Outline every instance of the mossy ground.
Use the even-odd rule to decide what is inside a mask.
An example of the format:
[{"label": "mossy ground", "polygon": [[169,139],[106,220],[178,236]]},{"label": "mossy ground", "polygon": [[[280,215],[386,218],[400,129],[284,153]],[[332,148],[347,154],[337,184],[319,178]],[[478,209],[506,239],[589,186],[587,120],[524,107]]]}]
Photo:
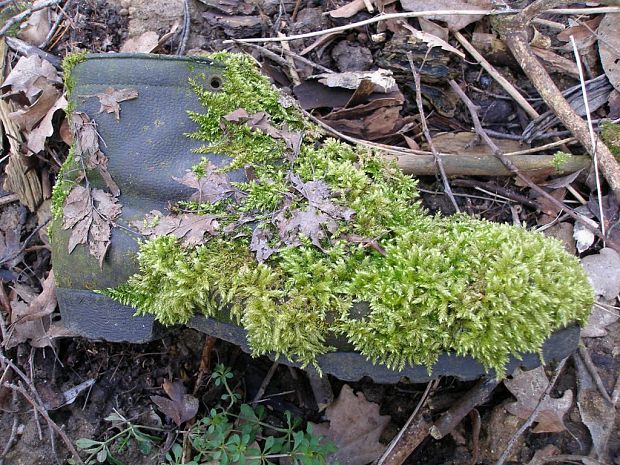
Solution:
[{"label": "mossy ground", "polygon": [[[217,216],[224,231],[228,225],[232,231],[193,247],[183,247],[175,237],[164,236],[142,243],[139,257],[140,271],[124,285],[104,292],[138,310],[138,314],[152,314],[164,324],[184,323],[197,312],[222,318],[222,311],[247,328],[249,343],[256,355],[273,352],[310,364],[321,354],[333,349],[324,342],[332,335],[343,336],[368,358],[398,369],[407,363],[423,363],[430,367],[443,350],[472,356],[501,376],[509,357],[523,351],[537,352],[551,332],[572,322],[585,323],[593,301],[593,292],[577,259],[567,254],[559,242],[519,228],[474,219],[461,215],[448,218],[428,216],[419,205],[415,180],[402,174],[396,167],[368,149],[321,138],[319,131],[292,106],[283,105],[281,97],[248,56],[220,53],[211,57],[226,64],[222,91],[214,93],[193,83],[199,99],[205,106],[205,113],[190,115],[200,127],[191,137],[205,142],[202,153],[217,152],[231,156],[231,162],[223,171],[241,168],[252,173],[252,179],[235,185],[240,195],[209,204],[188,203],[183,207]],[[297,245],[281,244],[276,216],[311,208],[308,199],[295,192],[290,181],[292,173],[304,182],[320,180],[328,184],[334,207],[353,210],[351,220],[340,219],[316,241],[299,233]],[[251,114],[267,112],[272,127],[305,133],[298,155],[293,156],[283,140],[223,118],[241,107]],[[252,228],[263,228],[275,252],[262,263],[257,262],[250,248]],[[353,303],[368,302],[370,311],[361,317],[351,310]],[[208,155],[193,171],[203,175]],[[247,224],[240,220],[250,215],[253,221]]]},{"label": "mossy ground", "polygon": [[620,162],[620,124],[616,124],[611,122],[606,122],[601,125],[601,133],[603,140],[617,160]]}]

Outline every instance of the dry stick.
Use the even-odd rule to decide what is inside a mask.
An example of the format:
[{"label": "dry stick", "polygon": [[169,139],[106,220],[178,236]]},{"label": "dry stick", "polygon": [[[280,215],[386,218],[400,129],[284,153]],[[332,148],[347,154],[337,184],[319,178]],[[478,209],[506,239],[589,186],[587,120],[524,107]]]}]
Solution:
[{"label": "dry stick", "polygon": [[538,205],[530,199],[520,194],[491,182],[484,182],[466,179],[459,179],[452,182],[455,186],[477,188],[481,187],[488,190],[494,195],[500,195],[512,200],[520,203],[532,209],[539,209]]},{"label": "dry stick", "polygon": [[47,0],[40,4],[33,6],[14,16],[9,19],[0,30],[0,36],[4,36],[8,29],[10,29],[15,23],[21,23],[25,19],[35,12],[58,4],[61,0]]},{"label": "dry stick", "polygon": [[[17,430],[19,425],[19,419],[16,414],[13,419],[13,423],[8,441],[7,441],[0,457],[0,465],[3,465],[5,456],[7,455],[14,443],[16,439]],[[16,391],[13,391],[14,396]]]},{"label": "dry stick", "polygon": [[600,169],[611,188],[617,200],[620,200],[620,166],[611,152],[598,135],[594,135],[594,146],[590,140],[591,135],[587,124],[581,117],[577,115],[531,50],[528,44],[527,31],[526,26],[531,14],[535,14],[538,10],[534,7],[547,4],[546,0],[538,0],[512,19],[498,25],[497,29],[525,73],[548,106],[565,126],[586,149],[591,154],[597,159]]},{"label": "dry stick", "polygon": [[538,118],[540,115],[511,83],[498,72],[478,51],[460,32],[454,30],[453,35],[457,40],[467,51],[500,85],[526,112],[531,118]]},{"label": "dry stick", "polygon": [[612,407],[614,403],[612,399],[604,386],[597,369],[593,362],[587,349],[583,344],[581,340],[578,350],[579,355],[590,375],[594,381],[601,395]]},{"label": "dry stick", "polygon": [[480,447],[479,443],[481,427],[481,419],[479,411],[475,408],[473,408],[469,415],[471,417],[472,425],[472,454],[470,465],[477,465],[480,451]]},{"label": "dry stick", "polygon": [[554,374],[547,387],[543,393],[538,403],[526,421],[517,430],[510,439],[505,449],[495,464],[496,465],[502,465],[508,458],[511,455],[512,449],[518,439],[525,431],[528,428],[533,424],[545,403],[545,402],[558,379],[568,358],[568,357],[560,361],[557,366]]},{"label": "dry stick", "polygon": [[501,381],[494,377],[490,378],[483,378],[471,389],[465,395],[436,421],[431,428],[430,433],[432,437],[438,440],[441,439],[455,429],[460,423],[474,408],[487,400],[493,391]]},{"label": "dry stick", "polygon": [[582,224],[589,230],[599,237],[603,239],[601,231],[593,226],[587,221],[563,203],[558,200],[536,184],[527,176],[522,173],[506,155],[504,155],[494,142],[485,132],[480,123],[477,113],[477,107],[462,90],[454,80],[450,80],[450,85],[463,101],[466,105],[471,115],[474,126],[476,131],[484,141],[491,149],[494,155],[513,173],[524,183],[533,190],[548,200],[555,206],[561,210],[563,210],[574,219]]},{"label": "dry stick", "polygon": [[460,209],[452,192],[445,170],[442,158],[436,149],[431,136],[427,123],[423,106],[421,91],[421,83],[420,76],[415,67],[411,53],[407,53],[407,56],[412,74],[414,78],[416,99],[416,102],[422,125],[424,135],[431,149],[437,165],[445,191],[452,203],[457,213],[460,213]]},{"label": "dry stick", "polygon": [[73,0],[67,0],[63,6],[59,7],[60,11],[57,18],[54,23],[47,35],[44,41],[38,47],[42,49],[47,47],[50,41],[55,34],[63,20],[66,15],[67,17],[67,10],[72,4]]},{"label": "dry stick", "polygon": [[46,52],[22,40],[12,37],[6,37],[5,41],[9,48],[10,48],[22,56],[26,56],[37,55],[41,58],[51,63],[56,69],[60,69],[62,63],[61,59],[56,56]]},{"label": "dry stick", "polygon": [[[334,71],[326,67],[312,61],[294,52],[288,48],[281,48],[276,45],[272,44],[270,47],[276,49],[276,51],[293,57],[294,59],[303,63],[307,65],[329,74],[335,73]],[[254,44],[242,44],[248,46],[257,46]]]},{"label": "dry stick", "polygon": [[[326,35],[331,33],[344,31],[388,20],[441,15],[502,15],[519,13],[520,10],[508,9],[499,10],[479,9],[474,10],[437,10],[397,13],[383,14],[361,21],[313,32],[282,37],[260,38],[236,39],[238,41],[246,43],[259,42],[263,43],[288,41]],[[577,14],[584,14],[582,15],[609,13],[620,13],[620,7],[593,7],[595,8],[550,9],[545,13],[566,15]],[[235,42],[232,40],[224,40],[223,44],[229,44]]]},{"label": "dry stick", "polygon": [[430,431],[431,423],[424,415],[417,415],[424,406],[431,390],[437,387],[439,380],[435,380],[428,383],[425,390],[416,407],[404,426],[390,443],[375,465],[401,465],[428,435]]},{"label": "dry stick", "polygon": [[217,341],[217,337],[206,335],[205,340],[201,354],[199,369],[197,378],[194,387],[193,391],[193,395],[196,396],[198,391],[202,384],[205,374],[209,371],[210,365],[210,355],[212,350],[214,346]]},{"label": "dry stick", "polygon": [[[301,84],[301,80],[296,67],[295,63],[293,59],[294,58],[289,55],[286,56],[287,67],[291,76],[294,85],[296,86]],[[282,49],[290,51],[289,43],[285,41],[286,42],[282,42]],[[280,32],[277,32],[278,37],[282,37],[284,35]]]},{"label": "dry stick", "polygon": [[277,361],[274,361],[259,388],[254,398],[251,403],[255,406],[258,402],[263,396],[279,364]]},{"label": "dry stick", "polygon": [[59,427],[50,417],[45,408],[38,404],[26,391],[22,386],[17,385],[10,383],[4,383],[3,386],[18,392],[44,417],[47,422],[49,427],[59,435],[63,441],[67,449],[73,456],[78,464],[84,465],[84,463],[68,437],[62,428]]},{"label": "dry stick", "polygon": [[183,55],[185,51],[190,33],[191,22],[190,19],[189,0],[184,0],[183,7],[183,27],[178,47],[177,48],[176,55]]},{"label": "dry stick", "polygon": [[[591,146],[596,148],[596,143],[589,106],[583,71],[581,63],[581,59],[573,35],[571,35],[570,38],[576,60],[577,67],[579,71],[579,75],[583,100],[586,114]],[[597,150],[594,150],[593,155],[593,159],[597,192],[599,211],[599,216],[602,234],[605,236],[606,232],[603,206],[602,201],[602,196],[601,185],[599,173],[598,157]]]}]

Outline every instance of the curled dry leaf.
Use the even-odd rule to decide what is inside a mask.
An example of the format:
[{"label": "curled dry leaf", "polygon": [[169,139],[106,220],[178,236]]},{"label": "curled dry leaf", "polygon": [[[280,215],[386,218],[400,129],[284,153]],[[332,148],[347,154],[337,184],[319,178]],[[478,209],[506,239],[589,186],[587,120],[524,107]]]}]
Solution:
[{"label": "curled dry leaf", "polygon": [[379,438],[390,420],[389,416],[379,415],[379,405],[367,401],[362,393],[354,394],[352,389],[348,385],[344,385],[336,401],[326,409],[325,416],[329,421],[329,425],[325,423],[313,425],[315,433],[324,436],[336,444],[338,451],[328,456],[328,463],[332,464],[337,462],[343,465],[364,465],[378,459],[387,447],[379,442]]},{"label": "curled dry leaf", "polygon": [[[493,2],[489,0],[436,0],[430,3],[424,0],[401,0],[401,5],[404,10],[414,12],[423,11],[446,10],[489,10],[493,8]],[[470,24],[479,20],[485,16],[484,14],[478,15],[430,15],[426,18],[445,22],[450,30],[457,31],[465,27]]]},{"label": "curled dry leaf", "polygon": [[75,186],[70,192],[66,200],[63,212],[64,216],[63,229],[71,229],[71,234],[68,244],[69,255],[78,244],[88,244],[89,253],[97,258],[101,268],[110,243],[112,226],[115,219],[120,215],[122,207],[112,195],[99,189],[91,189],[81,186]]},{"label": "curled dry leaf", "polygon": [[27,132],[32,130],[46,115],[61,97],[60,91],[55,86],[50,86],[45,88],[35,102],[29,106],[18,110],[9,114],[9,116],[22,130]]},{"label": "curled dry leaf", "polygon": [[117,121],[120,121],[120,102],[121,102],[138,98],[138,90],[128,88],[122,89],[115,89],[109,86],[104,92],[95,94],[99,100],[101,105],[100,108],[99,113],[114,113]]},{"label": "curled dry leaf", "polygon": [[26,99],[28,104],[34,103],[43,91],[47,88],[54,85],[62,86],[62,80],[53,65],[47,61],[42,59],[37,55],[33,55],[20,58],[16,65],[4,81],[0,87],[2,94],[21,95]]},{"label": "curled dry leaf", "polygon": [[[549,383],[543,367],[541,366],[532,370],[524,371],[519,368],[513,374],[512,379],[504,379],[504,384],[517,399],[517,401],[506,406],[506,410],[512,414],[522,419],[527,419],[537,406]],[[532,431],[536,433],[553,432],[560,432],[566,429],[562,418],[572,406],[573,394],[572,390],[566,390],[561,398],[554,398],[548,397],[543,400],[543,405],[535,420],[538,424]]]},{"label": "curled dry leaf", "polygon": [[[49,7],[47,7],[34,12],[33,12],[25,22],[21,24],[18,37],[31,45],[38,46],[44,42],[51,28],[51,12]],[[37,0],[32,3],[32,8],[38,7],[47,0]]]},{"label": "curled dry leaf", "polygon": [[[27,143],[28,147],[32,153],[38,153],[44,149],[46,139],[54,134],[53,117],[57,110],[65,110],[68,103],[64,96],[61,96],[49,110],[41,121],[27,136]],[[67,120],[63,120],[64,123]]]},{"label": "curled dry leaf", "polygon": [[396,82],[391,71],[383,69],[379,69],[374,71],[350,71],[338,73],[326,73],[310,76],[310,79],[318,79],[319,82],[329,87],[333,87],[356,90],[363,80],[370,80],[374,85],[374,92],[387,93],[398,90]]},{"label": "curled dry leaf", "polygon": [[186,213],[179,215],[162,215],[161,212],[155,210],[147,214],[143,220],[132,222],[132,226],[136,227],[142,234],[148,238],[152,238],[160,236],[173,235],[181,240],[181,243],[186,246],[198,245],[203,243],[204,235],[207,234],[214,236],[218,234],[219,225],[215,217],[211,215],[201,215],[190,213]]},{"label": "curled dry leaf", "polygon": [[108,157],[100,150],[99,143],[99,135],[98,135],[95,122],[90,119],[86,113],[80,112],[73,112],[70,119],[70,125],[75,141],[75,150],[76,156],[81,157],[84,162],[86,168],[98,171],[112,195],[116,197],[120,194],[120,189],[107,170]]},{"label": "curled dry leaf", "polygon": [[56,295],[56,289],[53,271],[50,271],[49,276],[42,282],[42,291],[39,295],[35,293],[30,289],[21,288],[21,292],[15,292],[15,295],[11,302],[11,328],[10,337],[3,343],[7,349],[14,347],[20,343],[29,341],[33,347],[44,347],[52,345],[46,331],[49,327],[51,320],[50,315],[55,309],[57,304]]},{"label": "curled dry leaf", "polygon": [[173,420],[178,427],[185,422],[195,417],[199,407],[199,403],[197,398],[187,393],[186,389],[181,381],[170,382],[166,380],[163,385],[163,389],[169,397],[169,399],[161,396],[151,396],[151,399],[164,414]]}]

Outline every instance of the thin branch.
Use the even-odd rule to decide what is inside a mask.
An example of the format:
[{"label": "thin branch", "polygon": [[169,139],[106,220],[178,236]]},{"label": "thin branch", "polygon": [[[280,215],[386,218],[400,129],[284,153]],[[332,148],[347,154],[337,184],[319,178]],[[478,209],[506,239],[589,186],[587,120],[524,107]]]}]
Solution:
[{"label": "thin branch", "polygon": [[35,12],[58,4],[62,0],[47,0],[35,6],[33,6],[14,16],[9,19],[0,30],[0,37],[5,35],[10,28],[17,23],[21,23],[25,19]]},{"label": "thin branch", "polygon": [[452,192],[445,170],[442,158],[436,149],[431,136],[426,119],[423,104],[421,90],[421,83],[420,76],[415,67],[411,53],[407,53],[407,56],[412,74],[414,78],[416,101],[422,125],[424,135],[435,159],[445,191],[452,203],[457,213],[460,213],[460,209]]},{"label": "thin branch", "polygon": [[553,376],[535,408],[525,422],[517,430],[510,439],[505,449],[494,465],[503,465],[510,455],[515,444],[518,439],[525,431],[528,428],[533,424],[544,405],[546,400],[549,396],[559,377],[568,358],[565,358],[559,362]]},{"label": "thin branch", "polygon": [[468,40],[458,31],[454,31],[453,34],[457,40],[472,56],[498,83],[525,111],[531,118],[538,118],[540,115],[512,84],[500,73],[496,70],[494,66],[488,62]]},{"label": "thin branch", "polygon": [[583,342],[581,342],[578,348],[578,355],[581,359],[603,398],[607,402],[613,407],[614,403],[612,399],[607,391],[593,362],[587,349],[583,344]]},{"label": "thin branch", "polygon": [[[281,42],[320,36],[337,32],[345,31],[380,22],[389,20],[441,15],[506,15],[518,13],[522,10],[510,9],[495,10],[493,9],[476,9],[474,10],[437,10],[397,13],[383,14],[361,21],[313,32],[282,37],[260,38],[236,39],[238,41],[248,43],[265,42]],[[553,14],[569,15],[578,14],[584,15],[608,13],[620,13],[620,7],[595,7],[593,8],[554,9],[546,11],[546,13]],[[224,40],[223,44],[229,44],[235,42],[232,40]]]}]

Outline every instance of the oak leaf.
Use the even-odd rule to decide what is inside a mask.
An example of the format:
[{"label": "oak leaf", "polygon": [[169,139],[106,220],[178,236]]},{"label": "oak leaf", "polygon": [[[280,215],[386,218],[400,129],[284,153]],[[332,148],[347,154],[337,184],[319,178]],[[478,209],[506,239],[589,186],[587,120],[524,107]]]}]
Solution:
[{"label": "oak leaf", "polygon": [[338,230],[338,223],[329,215],[318,210],[311,205],[305,209],[298,209],[292,210],[284,209],[276,215],[275,220],[277,224],[280,237],[285,244],[293,246],[297,246],[302,244],[301,240],[299,236],[301,234],[309,238],[314,245],[323,251],[321,240],[327,237],[326,231],[332,234]]},{"label": "oak leaf", "polygon": [[304,182],[294,173],[290,173],[289,176],[294,188],[304,196],[308,201],[310,205],[332,217],[338,219],[343,219],[348,222],[352,217],[355,211],[349,208],[336,204],[331,200],[334,196],[333,192],[326,182],[322,180],[315,180]]},{"label": "oak leaf", "polygon": [[253,232],[250,244],[250,250],[256,253],[256,260],[261,263],[268,259],[272,254],[278,252],[279,248],[273,248],[269,243],[273,236],[270,230],[266,229],[267,228],[256,227]]},{"label": "oak leaf", "polygon": [[367,401],[362,393],[354,394],[352,389],[348,385],[344,385],[336,401],[327,407],[325,415],[329,421],[329,426],[325,423],[313,424],[314,433],[325,437],[336,444],[338,451],[328,456],[327,460],[330,465],[337,462],[343,465],[364,465],[378,459],[386,448],[379,440],[380,436],[390,420],[389,416],[379,415],[379,405]]},{"label": "oak leaf", "polygon": [[[512,414],[522,419],[528,419],[538,404],[549,384],[549,381],[542,366],[528,371],[517,369],[511,379],[504,380],[504,384],[517,399],[517,401],[506,406],[506,410]],[[561,398],[554,398],[548,397],[543,400],[543,405],[535,420],[539,424],[531,431],[535,433],[554,432],[560,432],[566,429],[562,418],[572,406],[573,396],[572,390],[566,390]]]}]

